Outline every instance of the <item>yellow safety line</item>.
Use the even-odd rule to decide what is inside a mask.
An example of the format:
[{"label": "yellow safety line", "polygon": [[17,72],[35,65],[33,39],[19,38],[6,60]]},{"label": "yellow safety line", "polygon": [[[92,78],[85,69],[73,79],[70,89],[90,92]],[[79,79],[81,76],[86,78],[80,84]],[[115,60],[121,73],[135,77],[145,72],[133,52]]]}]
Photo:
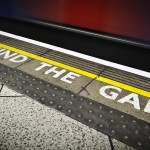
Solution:
[{"label": "yellow safety line", "polygon": [[34,59],[44,62],[60,67],[77,73],[91,78],[96,78],[96,80],[109,84],[116,86],[129,91],[145,96],[150,98],[150,92],[134,87],[126,84],[115,81],[104,77],[97,77],[97,75],[95,74],[90,73],[86,71],[84,71],[80,69],[78,69],[74,67],[69,66],[65,64],[60,63],[46,58],[33,54],[19,49],[15,48],[12,47],[4,44],[0,44],[0,47],[6,49],[10,50],[17,53],[21,54]]},{"label": "yellow safety line", "polygon": [[135,93],[142,95],[146,97],[150,98],[150,92],[137,88],[123,83],[116,81],[103,77],[102,78],[101,76],[97,78],[97,80],[110,84],[121,88],[129,91]]}]

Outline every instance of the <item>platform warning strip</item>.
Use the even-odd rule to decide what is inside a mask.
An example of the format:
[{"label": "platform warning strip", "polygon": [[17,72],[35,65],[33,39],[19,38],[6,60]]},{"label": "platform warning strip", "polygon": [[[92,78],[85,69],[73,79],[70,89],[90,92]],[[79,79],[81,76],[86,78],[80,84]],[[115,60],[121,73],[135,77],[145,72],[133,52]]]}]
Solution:
[{"label": "platform warning strip", "polygon": [[72,92],[59,87],[55,85],[35,77],[22,71],[12,68],[2,64],[0,64],[0,82],[6,85],[12,89],[18,92],[26,95],[34,99],[47,106],[52,107],[62,112],[68,116],[81,122],[95,129],[119,140],[135,148],[142,150],[150,150],[150,124],[147,122],[141,120],[122,112],[84,97],[78,95]]},{"label": "platform warning strip", "polygon": [[36,55],[29,52],[24,51],[10,46],[4,44],[0,44],[0,48],[2,48],[13,51],[14,52],[18,53],[33,59],[41,61],[47,63],[63,68],[85,76],[90,78],[95,79],[99,81],[101,81],[105,83],[119,87],[125,90],[127,90],[134,93],[139,94],[146,97],[150,98],[150,92],[148,91],[143,90],[126,84],[116,81],[101,76],[97,77],[97,75],[80,69],[64,64],[56,61],[52,60]]},{"label": "platform warning strip", "polygon": [[[141,120],[134,116],[110,107],[100,103],[87,98],[81,96],[65,89],[43,80],[27,73],[16,68],[8,67],[6,62],[6,65],[0,64],[0,82],[4,84],[20,93],[27,95],[32,98],[47,106],[52,107],[62,112],[68,116],[77,120],[95,129],[119,140],[133,147],[138,149],[149,150],[150,148],[150,125],[149,121],[145,120]],[[43,62],[74,72],[92,79],[106,83],[137,94],[150,98],[150,93],[147,88],[146,90],[135,87],[132,84],[130,85],[116,81],[112,79],[107,78],[103,76],[98,76],[97,74],[88,72],[78,68],[67,65],[64,63],[60,63],[59,61],[55,61],[38,55],[39,54],[34,54],[30,51],[22,50],[22,48],[15,48],[15,46],[9,46],[9,44],[4,44],[0,43],[0,49],[9,50],[11,51],[39,61]]]}]

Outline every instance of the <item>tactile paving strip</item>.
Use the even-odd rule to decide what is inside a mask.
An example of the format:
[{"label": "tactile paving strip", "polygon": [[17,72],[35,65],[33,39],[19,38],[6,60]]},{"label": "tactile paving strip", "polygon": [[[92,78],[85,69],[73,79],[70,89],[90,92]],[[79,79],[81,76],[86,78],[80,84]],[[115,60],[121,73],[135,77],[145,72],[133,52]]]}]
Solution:
[{"label": "tactile paving strip", "polygon": [[5,44],[12,47],[23,50],[27,52],[28,52],[38,55],[45,54],[47,52],[52,51],[50,49],[42,47],[43,46],[38,46],[34,44],[29,43],[15,39],[9,38],[3,41],[0,42],[3,44]]},{"label": "tactile paving strip", "polygon": [[54,108],[79,121],[93,128],[119,140],[135,148],[142,150],[150,150],[150,124],[144,121],[138,119],[134,117],[96,102],[84,97],[77,95],[70,91],[65,90],[57,86],[42,80],[18,70],[10,68],[0,64],[0,82],[6,85],[20,93],[25,94],[30,97],[40,102],[41,103]]},{"label": "tactile paving strip", "polygon": [[[43,55],[43,57],[57,61],[61,63],[69,65],[76,68],[90,72],[91,73],[98,74],[107,66],[102,65],[92,62],[85,60],[72,56],[59,52],[49,49],[33,44],[19,40],[15,39],[0,35],[0,39],[6,39],[1,41],[0,41],[1,43],[26,51],[40,56]],[[128,72],[117,69],[111,67],[107,67],[107,69],[101,73],[101,76],[106,78],[110,79],[126,84],[130,85],[134,87],[142,89],[148,91],[150,91],[150,79],[133,74]]]},{"label": "tactile paving strip", "polygon": [[[69,65],[73,67],[80,68],[78,69],[85,70],[92,73],[97,74],[102,71],[105,67],[104,65],[96,64],[96,63],[85,60],[72,56],[59,52],[46,48],[29,43],[15,39],[11,38],[8,37],[6,40],[2,41],[0,41],[3,44],[5,44],[12,47],[26,51],[37,55],[46,54],[42,57],[48,58],[55,61]],[[2,37],[1,34],[0,37]]]},{"label": "tactile paving strip", "polygon": [[147,91],[150,91],[150,79],[148,78],[137,75],[131,73],[116,69],[111,67],[107,67],[107,69],[104,69],[106,70],[102,72],[101,76],[123,83],[139,88]]},{"label": "tactile paving strip", "polygon": [[55,51],[52,50],[51,52],[44,55],[43,57],[51,59],[62,63],[65,64],[72,66],[76,68],[77,68],[88,71],[89,72],[96,74],[100,74],[98,73],[100,72],[107,66],[102,65],[92,62],[91,62],[87,60],[82,59],[74,56],[72,56],[62,53]]},{"label": "tactile paving strip", "polygon": [[0,42],[5,41],[7,38],[8,40],[8,37],[0,35]]}]

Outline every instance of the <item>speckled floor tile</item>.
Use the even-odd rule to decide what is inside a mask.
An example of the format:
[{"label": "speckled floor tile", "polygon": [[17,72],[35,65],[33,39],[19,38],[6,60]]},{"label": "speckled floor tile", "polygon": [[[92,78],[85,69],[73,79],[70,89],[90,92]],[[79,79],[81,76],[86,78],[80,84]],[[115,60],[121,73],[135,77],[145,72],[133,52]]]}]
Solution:
[{"label": "speckled floor tile", "polygon": [[133,148],[128,146],[125,144],[115,139],[112,139],[113,144],[114,148],[114,150],[137,150]]},{"label": "speckled floor tile", "polygon": [[53,109],[47,107],[27,97],[0,97],[0,150],[111,150],[110,146],[109,141],[107,136],[88,127],[76,121]]},{"label": "speckled floor tile", "polygon": [[16,92],[10,89],[5,86],[3,86],[0,82],[0,96],[22,96],[22,94]]}]

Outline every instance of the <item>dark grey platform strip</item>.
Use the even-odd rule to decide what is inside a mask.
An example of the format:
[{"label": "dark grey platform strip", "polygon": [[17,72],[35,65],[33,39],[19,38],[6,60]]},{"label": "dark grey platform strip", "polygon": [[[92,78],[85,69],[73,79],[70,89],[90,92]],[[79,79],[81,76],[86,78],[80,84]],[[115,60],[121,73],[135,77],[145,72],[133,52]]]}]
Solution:
[{"label": "dark grey platform strip", "polygon": [[142,150],[150,150],[150,124],[146,122],[124,113],[99,103],[91,100],[87,98],[76,95],[73,92],[65,90],[57,86],[42,80],[18,70],[0,64],[0,82],[15,90],[20,93],[24,94],[34,99],[47,106],[52,107],[64,113],[70,117],[75,119],[95,129],[119,140],[135,148]]},{"label": "dark grey platform strip", "polygon": [[148,91],[150,91],[150,79],[148,78],[137,75],[124,71],[110,67],[106,67],[108,68],[100,75],[102,76],[113,80],[118,81],[122,83],[124,83],[138,88]]},{"label": "dark grey platform strip", "polygon": [[[17,48],[31,53],[45,57],[59,62],[62,63],[78,68],[82,70],[85,70],[92,73],[97,74],[103,70],[106,66],[105,65],[101,65],[96,63],[85,60],[59,52],[49,49],[39,46],[26,42],[15,39],[0,35],[0,38],[4,39],[1,42],[1,43]],[[117,69],[111,67],[107,67],[107,68],[101,75],[101,76],[117,81],[142,89],[148,91],[150,91],[150,79],[133,74],[128,72]]]},{"label": "dark grey platform strip", "polygon": [[[42,47],[43,46],[38,46],[30,43],[15,39],[11,38],[6,39],[8,40],[2,41],[1,42],[1,43],[17,48],[34,54],[39,55],[43,54],[47,52],[51,52],[46,54],[43,57],[51,59],[59,62],[62,63],[78,68],[82,70],[85,70],[92,73],[97,74],[102,71],[105,67],[106,66],[102,65],[79,58],[72,56],[59,52],[46,48]],[[1,34],[0,36],[1,38]]]},{"label": "dark grey platform strip", "polygon": [[82,59],[77,57],[68,55],[60,52],[55,51],[51,51],[51,52],[44,55],[44,57],[66,64],[72,66],[76,68],[78,68],[82,70],[86,70],[87,71],[95,74],[99,74],[99,72],[100,72],[107,66],[102,65],[92,62],[91,63],[89,59],[89,61],[87,60]]},{"label": "dark grey platform strip", "polygon": [[8,37],[0,35],[0,42],[5,41],[7,38],[8,40]]},{"label": "dark grey platform strip", "polygon": [[3,44],[5,44],[15,48],[16,48],[32,53],[38,55],[44,54],[46,52],[52,51],[50,49],[42,47],[43,46],[37,46],[37,45],[22,41],[15,39],[9,38],[6,40],[0,42]]}]

